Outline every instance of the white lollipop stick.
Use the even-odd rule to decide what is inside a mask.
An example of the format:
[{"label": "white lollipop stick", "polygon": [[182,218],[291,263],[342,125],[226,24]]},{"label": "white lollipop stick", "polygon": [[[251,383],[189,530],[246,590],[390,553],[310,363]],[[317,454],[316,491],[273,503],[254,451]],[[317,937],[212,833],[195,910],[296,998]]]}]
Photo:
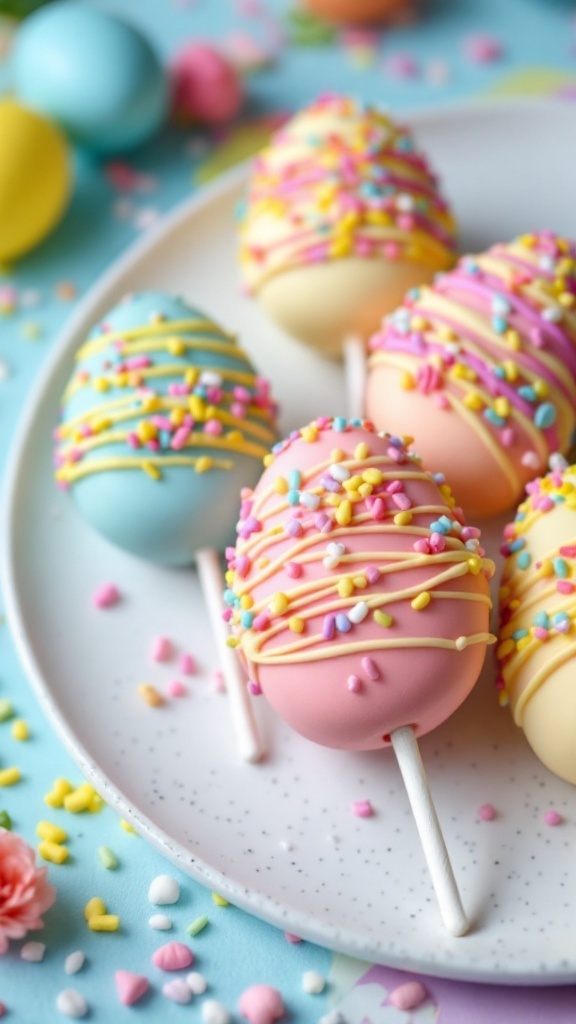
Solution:
[{"label": "white lollipop stick", "polygon": [[364,340],[358,335],[349,335],[344,338],[343,351],[347,398],[347,407],[348,417],[353,420],[362,418],[364,414],[364,399],[366,384],[366,349]]},{"label": "white lollipop stick", "polygon": [[409,726],[394,730],[390,737],[406,789],[443,920],[448,931],[455,936],[462,936],[467,932],[469,925],[457,887],[453,871],[432,798],[425,770],[413,729]]},{"label": "white lollipop stick", "polygon": [[202,549],[197,552],[195,560],[217,647],[239,751],[242,758],[249,762],[257,762],[262,756],[264,751],[259,738],[249,694],[240,661],[236,653],[226,642],[230,635],[227,626],[222,617],[222,598],[223,584],[222,573],[218,553],[212,549]]}]

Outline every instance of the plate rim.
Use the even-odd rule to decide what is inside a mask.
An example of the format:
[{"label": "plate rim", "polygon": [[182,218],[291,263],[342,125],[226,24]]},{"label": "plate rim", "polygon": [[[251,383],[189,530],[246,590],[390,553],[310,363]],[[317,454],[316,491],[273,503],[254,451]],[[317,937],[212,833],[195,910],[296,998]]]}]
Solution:
[{"label": "plate rim", "polygon": [[[144,814],[134,808],[113,781],[95,762],[77,737],[44,678],[29,640],[21,603],[11,539],[16,527],[17,496],[22,485],[22,454],[28,443],[39,402],[60,368],[62,359],[93,309],[121,276],[195,213],[232,191],[245,181],[252,157],[230,168],[183,200],[162,216],[157,224],[127,246],[86,292],[57,335],[34,381],[13,435],[2,481],[0,509],[0,584],[9,628],[22,668],[54,731],[83,774],[117,812],[132,824],[141,835],[173,863],[201,884],[215,888],[243,910],[279,928],[279,904],[274,900],[242,885],[184,849]],[[551,108],[571,109],[566,101],[557,96],[500,98],[494,97],[458,100],[444,105],[401,111],[395,119],[407,121],[414,129],[465,114],[480,116],[498,109],[505,112],[541,113]],[[409,963],[390,952],[385,961],[387,966],[460,981],[485,982],[500,985],[564,985],[576,982],[576,970],[526,975],[512,972],[504,975],[485,968],[473,974],[464,965],[436,964],[416,959]],[[289,915],[290,930],[315,943],[349,956],[356,945],[342,939],[336,926],[310,919],[300,911],[290,909]],[[365,944],[357,953],[362,957],[370,954]]]}]

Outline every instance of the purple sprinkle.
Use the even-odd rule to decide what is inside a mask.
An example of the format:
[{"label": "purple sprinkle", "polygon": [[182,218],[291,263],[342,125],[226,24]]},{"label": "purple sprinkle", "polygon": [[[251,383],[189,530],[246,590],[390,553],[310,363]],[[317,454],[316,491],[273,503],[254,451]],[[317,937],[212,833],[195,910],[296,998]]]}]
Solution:
[{"label": "purple sprinkle", "polygon": [[253,533],[262,532],[262,524],[259,520],[252,516],[250,516],[239,524],[239,536],[243,539],[248,539]]},{"label": "purple sprinkle", "polygon": [[317,513],[314,518],[314,524],[317,530],[321,532],[325,532],[326,527],[331,527],[331,521],[329,517],[324,513]]},{"label": "purple sprinkle", "polygon": [[303,532],[303,528],[301,523],[297,519],[291,518],[286,524],[286,532],[292,537],[296,537],[300,536]]},{"label": "purple sprinkle", "polygon": [[380,577],[380,573],[378,569],[374,566],[368,566],[365,570],[365,574],[367,579],[370,584],[374,585],[379,581]]},{"label": "purple sprinkle", "polygon": [[378,667],[371,657],[364,657],[361,661],[361,666],[363,671],[369,679],[374,681],[380,679],[380,672]]},{"label": "purple sprinkle", "polygon": [[262,690],[259,684],[252,680],[247,680],[247,688],[249,693],[254,696],[258,696],[262,694]]},{"label": "purple sprinkle", "polygon": [[336,617],[334,614],[329,614],[324,617],[323,624],[322,633],[323,639],[330,640],[335,636]]},{"label": "purple sprinkle", "polygon": [[338,481],[331,477],[322,477],[320,481],[325,490],[335,493],[342,491],[342,486]]},{"label": "purple sprinkle", "polygon": [[335,617],[335,622],[336,628],[339,632],[343,633],[347,633],[351,629],[351,625],[350,621],[347,616],[343,613],[338,613]]}]

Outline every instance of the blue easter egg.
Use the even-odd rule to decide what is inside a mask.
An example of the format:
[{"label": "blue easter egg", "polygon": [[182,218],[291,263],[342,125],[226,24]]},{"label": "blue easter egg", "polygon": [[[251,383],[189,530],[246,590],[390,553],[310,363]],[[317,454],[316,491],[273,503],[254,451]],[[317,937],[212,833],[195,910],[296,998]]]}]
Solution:
[{"label": "blue easter egg", "polygon": [[274,406],[267,387],[235,340],[201,312],[179,299],[156,291],[130,295],[98,324],[76,354],[76,367],[64,394],[56,444],[56,479],[61,487],[70,490],[80,512],[99,533],[125,550],[154,562],[175,566],[188,565],[201,547],[221,550],[234,539],[240,488],[254,486],[262,473],[262,459],[276,440]]},{"label": "blue easter egg", "polygon": [[67,2],[57,2],[38,10],[27,19],[18,30],[12,56],[14,89],[21,100],[58,123],[73,141],[103,153],[130,149],[150,137],[162,125],[168,106],[168,86],[167,75],[149,42],[133,27],[113,15]]}]

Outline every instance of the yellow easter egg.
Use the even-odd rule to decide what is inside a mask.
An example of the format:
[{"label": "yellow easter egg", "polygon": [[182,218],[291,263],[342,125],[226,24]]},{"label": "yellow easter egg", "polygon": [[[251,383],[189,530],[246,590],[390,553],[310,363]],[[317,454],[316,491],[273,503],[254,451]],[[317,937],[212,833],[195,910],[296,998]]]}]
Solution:
[{"label": "yellow easter egg", "polygon": [[70,192],[71,176],[68,146],[61,132],[49,121],[11,99],[0,100],[0,262],[8,262],[24,254],[40,242],[55,226],[64,212]]}]

